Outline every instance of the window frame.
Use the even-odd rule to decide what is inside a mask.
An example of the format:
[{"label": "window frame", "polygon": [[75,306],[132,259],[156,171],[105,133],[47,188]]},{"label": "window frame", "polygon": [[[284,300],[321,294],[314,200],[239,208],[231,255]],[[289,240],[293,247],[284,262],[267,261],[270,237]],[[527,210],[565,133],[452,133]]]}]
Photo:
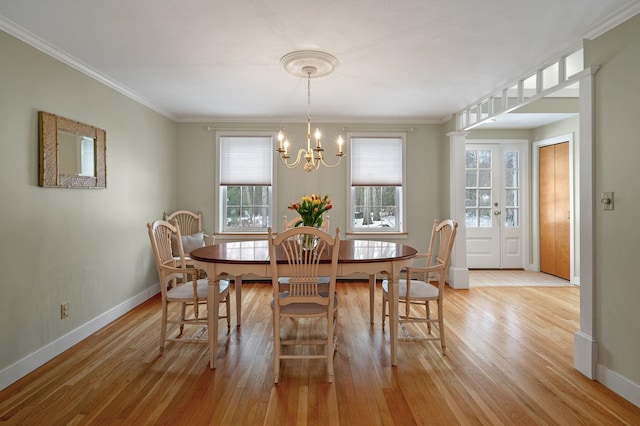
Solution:
[{"label": "window frame", "polygon": [[[386,237],[394,236],[406,236],[406,172],[406,132],[351,132],[347,133],[348,144],[347,145],[349,151],[348,156],[349,161],[347,171],[347,183],[348,187],[347,196],[347,234],[362,236],[382,235]],[[358,139],[399,139],[401,143],[401,185],[396,187],[397,216],[395,228],[361,228],[355,227],[354,221],[356,196],[355,195],[356,188],[364,185],[352,185],[353,153],[354,139],[356,144]],[[383,187],[388,185],[369,185],[369,187]]]},{"label": "window frame", "polygon": [[[274,131],[221,131],[215,133],[216,155],[215,192],[215,199],[218,205],[215,209],[216,219],[216,234],[255,234],[262,235],[267,234],[268,227],[274,227],[276,198],[276,168],[274,162],[273,148],[276,135]],[[221,176],[223,168],[222,163],[222,138],[263,138],[268,139],[270,168],[270,185],[221,185]],[[269,188],[269,194],[270,204],[268,210],[267,226],[263,227],[226,227],[227,217],[227,202],[226,198],[228,186],[243,186],[247,187],[266,186]]]}]

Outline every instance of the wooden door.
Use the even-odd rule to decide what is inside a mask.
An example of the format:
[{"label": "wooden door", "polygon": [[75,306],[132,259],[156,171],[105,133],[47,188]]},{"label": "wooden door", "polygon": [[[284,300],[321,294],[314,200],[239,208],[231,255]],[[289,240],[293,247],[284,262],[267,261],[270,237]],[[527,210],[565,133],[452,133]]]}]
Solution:
[{"label": "wooden door", "polygon": [[540,234],[540,271],[570,280],[570,208],[569,143],[565,142],[558,144],[546,146],[539,149],[539,200],[540,206],[539,210]]}]

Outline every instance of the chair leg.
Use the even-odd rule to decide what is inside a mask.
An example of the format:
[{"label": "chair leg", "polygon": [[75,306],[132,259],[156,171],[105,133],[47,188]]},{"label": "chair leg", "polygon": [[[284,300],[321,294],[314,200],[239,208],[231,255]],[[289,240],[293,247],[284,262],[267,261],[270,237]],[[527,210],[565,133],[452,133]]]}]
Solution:
[{"label": "chair leg", "polygon": [[334,375],[333,366],[333,357],[335,352],[334,333],[335,329],[334,329],[337,312],[337,310],[332,319],[329,316],[327,319],[328,323],[327,336],[326,352],[327,360],[327,379],[328,383],[332,383]]},{"label": "chair leg", "polygon": [[337,336],[336,332],[339,318],[339,314],[337,309],[336,308],[333,318],[333,337],[334,335],[333,350],[334,352],[337,351]]},{"label": "chair leg", "polygon": [[[186,303],[182,303],[181,310],[181,316],[180,320],[183,321],[185,320],[186,316],[186,308],[187,304]],[[180,326],[180,335],[184,334],[183,333],[184,327],[184,323],[181,323]]]},{"label": "chair leg", "polygon": [[274,335],[274,383],[277,384],[279,383],[280,358],[280,352],[281,348],[280,343],[280,328],[279,315],[274,315],[273,319]]},{"label": "chair leg", "polygon": [[445,332],[444,328],[443,311],[442,305],[439,301],[438,304],[438,315],[439,333],[441,342],[442,352],[444,356],[446,353]]},{"label": "chair leg", "polygon": [[[431,318],[430,307],[430,302],[427,300],[425,303],[426,315],[426,319],[428,320],[432,319]],[[431,322],[429,321],[427,323],[428,333],[430,334],[432,333],[431,326]]]},{"label": "chair leg", "polygon": [[160,336],[160,344],[159,349],[160,355],[162,355],[164,347],[164,345],[166,337],[166,332],[168,312],[167,302],[163,300],[162,303],[162,321],[161,319],[162,324]]}]

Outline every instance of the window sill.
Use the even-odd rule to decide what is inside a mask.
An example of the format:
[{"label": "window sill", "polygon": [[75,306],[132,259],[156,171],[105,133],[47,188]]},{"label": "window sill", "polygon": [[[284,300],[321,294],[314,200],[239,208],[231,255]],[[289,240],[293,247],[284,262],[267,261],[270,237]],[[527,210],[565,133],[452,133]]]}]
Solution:
[{"label": "window sill", "polygon": [[262,239],[266,240],[268,235],[267,232],[248,232],[246,233],[218,233],[214,234],[216,241],[231,241],[254,240],[262,240]]},{"label": "window sill", "polygon": [[404,239],[408,238],[408,233],[404,232],[346,232],[345,234],[347,239]]}]

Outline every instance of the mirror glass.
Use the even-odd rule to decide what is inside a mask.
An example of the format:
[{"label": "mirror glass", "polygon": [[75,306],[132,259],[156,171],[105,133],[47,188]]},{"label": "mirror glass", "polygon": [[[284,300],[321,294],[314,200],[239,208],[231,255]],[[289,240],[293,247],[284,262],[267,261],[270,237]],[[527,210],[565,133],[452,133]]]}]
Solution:
[{"label": "mirror glass", "polygon": [[86,136],[76,135],[65,131],[59,130],[57,135],[58,141],[58,173],[63,174],[95,177],[95,140]]},{"label": "mirror glass", "polygon": [[39,185],[45,187],[84,188],[106,188],[106,131],[92,126],[48,113],[40,110],[39,115],[40,156],[39,161]]}]

